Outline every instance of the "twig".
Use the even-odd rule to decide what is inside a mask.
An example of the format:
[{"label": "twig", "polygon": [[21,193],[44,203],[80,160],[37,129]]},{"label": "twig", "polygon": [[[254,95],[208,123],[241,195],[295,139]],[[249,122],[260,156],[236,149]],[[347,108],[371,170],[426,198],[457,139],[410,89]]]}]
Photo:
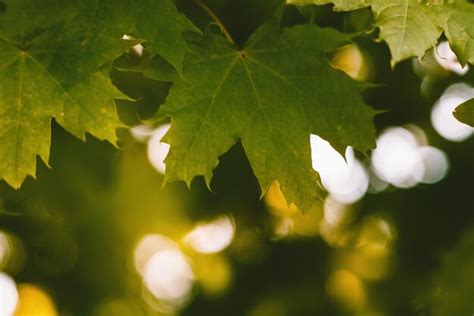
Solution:
[{"label": "twig", "polygon": [[201,0],[194,0],[194,2],[208,14],[221,29],[226,38],[232,43],[235,44],[235,42],[233,38],[223,23],[215,13]]}]

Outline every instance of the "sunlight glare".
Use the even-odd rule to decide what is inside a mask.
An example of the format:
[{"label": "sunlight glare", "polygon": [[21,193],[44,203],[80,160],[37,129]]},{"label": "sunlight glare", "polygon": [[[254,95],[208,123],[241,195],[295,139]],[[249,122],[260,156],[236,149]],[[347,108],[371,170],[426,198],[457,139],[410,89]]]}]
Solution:
[{"label": "sunlight glare", "polygon": [[18,302],[18,297],[19,297],[17,288],[15,283],[11,277],[4,273],[0,272],[0,316],[13,316],[17,306]]},{"label": "sunlight glare", "polygon": [[25,259],[26,255],[23,243],[17,236],[8,232],[4,231],[0,231],[0,271],[5,271],[11,274],[15,274],[19,272],[23,269],[25,263]]},{"label": "sunlight glare", "polygon": [[196,251],[202,253],[215,253],[223,250],[229,246],[233,239],[235,232],[235,227],[233,219],[226,215],[207,223],[198,224],[193,230],[184,237],[184,242]]},{"label": "sunlight glare", "polygon": [[181,307],[189,298],[193,289],[195,277],[188,258],[178,249],[169,249],[165,250],[161,250],[155,253],[146,264],[144,268],[143,278],[145,286],[155,298],[169,306],[175,308]]},{"label": "sunlight glare", "polygon": [[390,185],[385,181],[380,178],[377,173],[374,169],[373,164],[369,169],[369,173],[370,191],[375,193],[382,192]]},{"label": "sunlight glare", "polygon": [[462,142],[474,134],[474,128],[460,122],[453,116],[453,112],[457,106],[474,97],[474,88],[464,83],[456,83],[447,88],[439,100],[434,104],[431,114],[431,122],[436,131],[443,137],[448,140],[456,142]]},{"label": "sunlight glare", "polygon": [[138,125],[131,128],[130,127],[130,132],[133,138],[137,141],[141,143],[146,143],[148,140],[153,134],[153,130],[152,126],[144,124],[140,125]]},{"label": "sunlight glare", "polygon": [[[139,57],[143,56],[144,50],[144,49],[143,45],[139,44],[138,44],[134,46],[133,47],[132,49]],[[126,34],[124,35],[123,35],[122,39],[127,40],[131,40],[135,39],[133,37]]]},{"label": "sunlight glare", "polygon": [[199,282],[200,287],[207,296],[213,297],[222,295],[229,286],[232,280],[232,269],[229,261],[226,256],[218,255],[214,255],[196,256],[194,263],[197,281]]},{"label": "sunlight glare", "polygon": [[364,220],[358,232],[353,244],[354,248],[349,251],[341,258],[344,265],[350,267],[350,269],[360,277],[370,280],[381,280],[385,278],[392,272],[393,254],[392,248],[395,241],[395,230],[388,220],[377,216],[370,216]]},{"label": "sunlight glare", "polygon": [[382,191],[385,187],[384,183],[389,183],[400,188],[409,188],[421,183],[433,184],[441,180],[446,176],[449,169],[449,161],[447,156],[442,150],[428,145],[423,133],[419,130],[417,135],[413,134],[420,128],[412,127],[413,131],[400,127],[392,127],[385,130],[377,139],[377,147],[372,154],[372,165],[371,170],[375,174],[371,175],[372,186],[378,191]]},{"label": "sunlight glare", "polygon": [[161,142],[162,138],[168,131],[170,127],[170,124],[164,124],[153,131],[153,133],[148,143],[148,156],[149,160],[152,165],[159,173],[164,174],[166,169],[164,161],[170,150],[170,145],[166,143]]},{"label": "sunlight glare", "polygon": [[335,200],[332,196],[328,196],[324,202],[324,218],[325,222],[332,226],[337,226],[342,224],[347,221],[350,216],[351,210],[348,206]]},{"label": "sunlight glare", "polygon": [[433,50],[434,57],[440,66],[449,71],[451,71],[461,76],[466,74],[469,70],[469,65],[462,66],[454,52],[452,50],[448,42],[444,41],[439,43],[435,50]]},{"label": "sunlight glare", "polygon": [[352,233],[349,225],[354,218],[354,209],[353,205],[345,204],[340,202],[330,195],[324,200],[323,219],[320,223],[319,228],[320,237],[333,247],[345,247],[352,237]]},{"label": "sunlight glare", "polygon": [[136,269],[143,278],[143,283],[146,289],[144,293],[145,298],[150,305],[157,310],[163,312],[173,311],[185,305],[191,296],[195,278],[191,265],[188,259],[181,251],[178,244],[168,237],[156,234],[150,234],[143,237],[136,246],[134,252],[134,264]]},{"label": "sunlight glare", "polygon": [[367,298],[367,294],[363,282],[355,274],[348,270],[342,269],[344,270],[339,270],[331,274],[327,282],[327,291],[329,296],[333,299],[337,301],[342,304],[348,308],[353,310],[357,310],[363,308],[366,304]]},{"label": "sunlight glare", "polygon": [[275,222],[274,223],[273,232],[275,240],[276,239],[281,239],[285,238],[289,236],[293,233],[294,229],[294,224],[292,219],[288,217],[283,217],[281,218],[277,218]]},{"label": "sunlight glare", "polygon": [[346,157],[347,163],[344,159],[328,142],[316,135],[311,135],[311,148],[313,169],[319,172],[323,185],[334,198],[340,202],[349,204],[357,201],[363,197],[367,190],[369,182],[368,174],[364,166],[355,157],[353,149],[349,147],[346,150]]},{"label": "sunlight glare", "polygon": [[381,217],[376,216],[372,216],[365,219],[361,226],[357,237],[356,246],[361,247],[369,244],[373,246],[372,248],[388,248],[395,238],[395,234],[393,226],[385,219]]},{"label": "sunlight glare", "polygon": [[393,127],[385,130],[377,139],[377,146],[372,155],[372,165],[374,170],[379,178],[384,181],[392,184],[397,187],[404,188],[409,188],[414,186],[422,180],[424,173],[424,167],[418,151],[418,144],[414,135],[407,130],[401,127]]},{"label": "sunlight glare", "polygon": [[3,270],[8,264],[11,254],[11,248],[8,236],[5,232],[1,231],[0,232],[0,270]]},{"label": "sunlight glare", "polygon": [[156,234],[148,234],[141,239],[136,246],[134,252],[134,262],[135,268],[142,276],[144,272],[144,268],[146,264],[154,254],[160,251],[167,250],[171,250],[178,249],[178,244],[168,237]]},{"label": "sunlight glare", "polygon": [[18,287],[19,298],[19,302],[18,307],[14,315],[17,316],[57,316],[58,314],[54,303],[49,294],[39,287],[35,285],[31,284],[20,284]]},{"label": "sunlight glare", "polygon": [[369,65],[367,59],[362,52],[359,47],[355,44],[350,44],[340,48],[330,56],[330,62],[333,67],[340,70],[344,71],[347,75],[356,80],[363,81],[369,79],[371,74]]},{"label": "sunlight glare", "polygon": [[315,236],[319,234],[320,223],[323,219],[323,207],[322,203],[314,203],[312,207],[308,213],[304,213],[300,212],[295,214],[291,217],[292,223],[292,231],[295,235],[309,237]]},{"label": "sunlight glare", "polygon": [[444,178],[448,172],[449,168],[449,160],[445,152],[435,147],[429,146],[424,146],[419,148],[419,153],[423,162],[424,168],[424,174],[422,180],[423,183],[432,184],[438,182]]},{"label": "sunlight glare", "polygon": [[264,200],[269,210],[272,214],[280,217],[284,217],[291,216],[295,214],[300,213],[300,211],[294,203],[290,203],[289,206],[281,189],[280,183],[276,180],[274,180],[268,189],[264,196]]}]

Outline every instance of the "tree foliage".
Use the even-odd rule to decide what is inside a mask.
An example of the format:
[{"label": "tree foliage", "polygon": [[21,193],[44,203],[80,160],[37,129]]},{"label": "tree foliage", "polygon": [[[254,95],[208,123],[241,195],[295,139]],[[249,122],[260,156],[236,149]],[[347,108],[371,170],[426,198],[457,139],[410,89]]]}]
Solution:
[{"label": "tree foliage", "polygon": [[[461,0],[239,0],[0,0],[0,183],[0,286],[7,275],[21,297],[15,315],[31,314],[28,308],[40,310],[40,304],[24,293],[36,284],[51,296],[52,315],[154,315],[161,314],[206,315],[457,315],[472,313],[473,270],[472,195],[473,129],[452,120],[451,113],[460,121],[474,127],[474,90],[468,85],[474,83],[474,2]],[[321,156],[337,180],[331,183],[328,170],[316,166]],[[357,198],[347,200],[348,190],[338,195],[334,187],[357,191]],[[0,314],[5,313],[4,290],[0,292]],[[139,244],[149,236],[154,242],[140,250]],[[436,129],[440,126],[448,128],[448,137]],[[363,182],[346,184],[360,175]],[[450,116],[434,118],[434,112]],[[451,46],[450,56],[441,54]],[[161,268],[159,258],[168,260]]]},{"label": "tree foliage", "polygon": [[474,7],[467,1],[460,0],[454,1],[442,1],[394,0],[358,0],[354,1],[338,0],[289,0],[288,3],[301,4],[324,4],[333,3],[335,10],[345,11],[354,10],[370,6],[374,14],[375,26],[380,29],[380,39],[388,43],[392,56],[392,64],[413,56],[422,57],[427,50],[435,46],[440,36],[444,32],[462,64],[474,62],[474,24],[471,18],[474,14]]},{"label": "tree foliage", "polygon": [[[203,175],[209,185],[220,156],[240,139],[263,192],[277,179],[289,201],[307,210],[318,193],[317,174],[311,169],[309,139],[311,133],[322,136],[341,152],[349,145],[364,153],[375,146],[372,118],[375,112],[365,105],[359,93],[364,86],[331,67],[325,55],[351,40],[352,35],[316,26],[310,22],[281,28],[280,23],[281,9],[252,35],[241,49],[214,14],[210,12],[223,32],[217,35],[212,29],[201,30],[177,10],[172,0],[113,1],[109,0],[59,1],[6,0],[0,18],[1,81],[0,118],[1,152],[0,177],[17,189],[28,175],[35,176],[37,155],[48,165],[52,118],[77,138],[84,139],[86,134],[117,144],[116,129],[126,125],[117,116],[114,99],[129,99],[112,84],[109,75],[112,61],[140,42],[146,47],[146,58],[134,69],[152,78],[172,82],[172,87],[156,118],[171,117],[172,127],[165,140],[171,144],[166,179],[190,182],[195,176]],[[380,30],[379,38],[387,42],[391,52],[393,64],[413,56],[420,57],[435,44],[444,31],[461,63],[474,62],[474,25],[472,21],[474,6],[466,1],[368,0],[350,1],[292,0],[288,3],[301,5],[334,3],[334,10],[354,10],[370,6],[374,14],[374,23]],[[465,121],[469,112],[464,107],[455,114]]]},{"label": "tree foliage", "polygon": [[456,118],[460,121],[474,127],[474,99],[471,99],[458,106],[453,113]]}]

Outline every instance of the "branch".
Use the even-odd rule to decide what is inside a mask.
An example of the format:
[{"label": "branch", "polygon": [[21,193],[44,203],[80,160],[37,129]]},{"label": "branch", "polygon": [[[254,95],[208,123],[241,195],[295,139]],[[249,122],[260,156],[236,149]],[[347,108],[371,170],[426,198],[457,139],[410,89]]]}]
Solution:
[{"label": "branch", "polygon": [[215,13],[201,0],[194,0],[195,3],[203,10],[209,15],[220,28],[225,36],[231,43],[235,44],[235,42],[233,38],[223,23]]}]

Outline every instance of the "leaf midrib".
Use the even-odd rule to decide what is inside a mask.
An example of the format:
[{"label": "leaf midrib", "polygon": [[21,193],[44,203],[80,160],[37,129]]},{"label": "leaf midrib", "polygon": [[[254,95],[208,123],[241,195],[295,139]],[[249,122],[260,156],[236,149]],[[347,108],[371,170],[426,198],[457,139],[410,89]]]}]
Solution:
[{"label": "leaf midrib", "polygon": [[[93,114],[86,108],[81,104],[67,91],[56,77],[49,71],[45,67],[33,54],[27,51],[23,50],[16,46],[13,42],[1,35],[0,34],[0,39],[4,40],[7,44],[13,48],[18,51],[18,59],[23,59],[27,57],[40,67],[43,72],[60,88],[63,93],[79,107],[97,124],[97,120]],[[5,67],[0,70],[6,69]],[[15,53],[8,53],[13,54]]]},{"label": "leaf midrib", "polygon": [[184,156],[180,161],[180,162],[175,165],[176,170],[180,164],[186,160],[192,150],[192,149],[195,144],[197,139],[203,128],[206,124],[212,109],[215,103],[215,99],[220,91],[223,85],[232,71],[238,60],[239,56],[236,54],[229,64],[221,80],[219,81],[215,91],[211,97],[211,101],[203,121],[200,125],[199,129],[194,136],[189,147]]},{"label": "leaf midrib", "polygon": [[[274,133],[273,127],[263,107],[263,104],[258,92],[250,71],[247,64],[247,61],[243,58],[242,62],[246,71],[248,78],[250,82],[256,99],[259,105],[258,109],[255,112],[258,112],[259,109],[263,114],[266,122],[270,129],[270,133],[272,137],[277,145],[277,147],[280,152],[282,157],[286,159],[288,165],[292,165],[289,160],[288,157],[282,149],[279,140]],[[290,172],[291,177],[292,177],[294,182],[297,183],[299,182],[295,174]],[[265,155],[265,178],[267,178],[266,171],[266,160],[267,156]],[[253,60],[253,59],[246,54],[246,59]],[[276,180],[275,178],[271,180]],[[290,203],[294,201],[289,201]],[[265,190],[267,189],[269,188],[265,188]]]},{"label": "leaf midrib", "polygon": [[402,28],[401,40],[397,50],[397,58],[400,58],[401,51],[402,49],[406,34],[406,29],[408,17],[409,0],[405,0],[405,4],[406,3],[404,8],[405,10]]},{"label": "leaf midrib", "polygon": [[18,100],[17,111],[18,113],[16,122],[15,141],[15,182],[14,187],[18,187],[20,182],[18,178],[18,161],[19,151],[20,125],[21,117],[23,106],[22,98],[23,88],[24,74],[25,62],[25,58],[20,58],[20,67],[19,72],[20,76],[18,92]]}]

